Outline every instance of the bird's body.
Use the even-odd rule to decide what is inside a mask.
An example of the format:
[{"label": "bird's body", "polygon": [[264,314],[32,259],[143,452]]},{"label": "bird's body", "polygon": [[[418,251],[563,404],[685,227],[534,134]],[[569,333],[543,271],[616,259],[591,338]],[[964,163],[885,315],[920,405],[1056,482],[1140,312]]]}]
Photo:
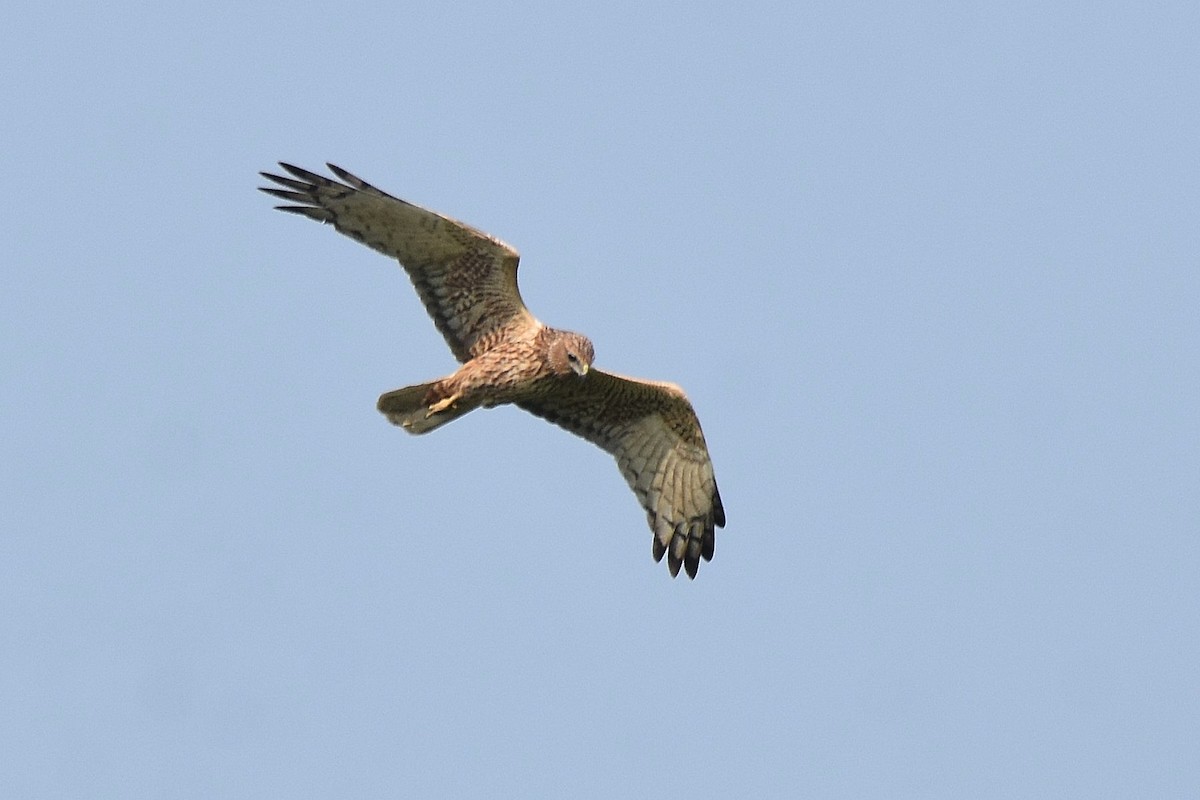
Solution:
[{"label": "bird's body", "polygon": [[584,335],[547,327],[532,316],[521,300],[516,279],[519,256],[512,247],[471,227],[389,195],[339,168],[328,165],[344,184],[287,164],[281,164],[294,178],[261,173],[284,188],[263,188],[265,192],[297,204],[277,207],[325,223],[402,263],[436,326],[462,365],[450,376],[383,394],[377,407],[392,422],[412,434],[425,434],[475,409],[512,403],[600,446],[616,458],[619,468],[648,514],[655,560],[667,555],[672,576],[682,567],[694,578],[700,560],[713,558],[714,528],[724,526],[725,517],[704,438],[692,406],[681,389],[672,384],[627,378],[593,369],[594,347]]},{"label": "bird's body", "polygon": [[543,395],[553,395],[560,390],[559,383],[580,378],[567,358],[558,354],[569,341],[582,353],[588,354],[583,370],[590,367],[591,343],[578,334],[543,327],[531,330],[517,338],[499,341],[470,359],[451,375],[421,386],[423,392],[413,391],[419,387],[408,387],[381,395],[377,406],[391,421],[412,433],[425,433],[479,407],[487,408],[524,401],[533,402]]}]

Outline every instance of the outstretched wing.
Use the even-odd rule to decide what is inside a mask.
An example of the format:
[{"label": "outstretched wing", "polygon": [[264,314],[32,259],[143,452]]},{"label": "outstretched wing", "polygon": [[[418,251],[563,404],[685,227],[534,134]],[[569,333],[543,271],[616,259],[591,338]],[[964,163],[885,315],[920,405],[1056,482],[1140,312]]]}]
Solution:
[{"label": "outstretched wing", "polygon": [[326,165],[343,183],[282,162],[280,164],[293,178],[262,172],[262,176],[286,188],[260,187],[262,191],[296,204],[276,208],[333,224],[335,229],[400,262],[410,277],[430,316],[460,363],[466,361],[502,341],[519,336],[533,326],[541,326],[524,305],[517,286],[518,252],[507,244],[465,224],[391,196],[333,164]]},{"label": "outstretched wing", "polygon": [[712,560],[716,527],[724,527],[725,516],[707,447],[695,412],[682,390],[672,384],[643,381],[593,370],[580,380],[556,381],[552,391],[535,399],[518,401],[520,407],[592,442],[614,456],[621,471],[646,513],[653,536],[653,556],[657,562],[666,554],[671,575],[676,576],[682,563],[689,577],[695,577],[701,559]]}]

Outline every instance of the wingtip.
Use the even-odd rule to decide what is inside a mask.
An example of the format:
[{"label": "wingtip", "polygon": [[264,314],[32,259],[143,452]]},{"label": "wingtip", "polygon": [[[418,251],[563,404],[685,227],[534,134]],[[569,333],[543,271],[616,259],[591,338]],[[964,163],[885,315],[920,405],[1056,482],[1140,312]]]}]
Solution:
[{"label": "wingtip", "polygon": [[291,201],[306,202],[310,202],[311,198],[309,194],[291,190],[266,187],[258,187],[259,190],[272,196],[278,198]]},{"label": "wingtip", "polygon": [[351,187],[360,190],[373,190],[378,191],[377,189],[349,171],[339,166],[326,161],[327,168],[338,178]]},{"label": "wingtip", "polygon": [[656,563],[660,563],[666,551],[665,545],[659,540],[657,536],[652,535],[652,553],[653,559]]},{"label": "wingtip", "polygon": [[702,523],[692,523],[688,529],[687,543],[684,555],[684,566],[689,578],[694,579],[697,573],[704,548],[703,541],[705,530]]},{"label": "wingtip", "polygon": [[318,174],[286,162],[280,161],[279,166],[289,173],[296,177],[317,185],[324,183],[329,183],[329,179]]},{"label": "wingtip", "polygon": [[334,219],[332,213],[325,209],[311,206],[277,205],[273,207],[279,211],[301,215],[322,223],[331,223]]}]

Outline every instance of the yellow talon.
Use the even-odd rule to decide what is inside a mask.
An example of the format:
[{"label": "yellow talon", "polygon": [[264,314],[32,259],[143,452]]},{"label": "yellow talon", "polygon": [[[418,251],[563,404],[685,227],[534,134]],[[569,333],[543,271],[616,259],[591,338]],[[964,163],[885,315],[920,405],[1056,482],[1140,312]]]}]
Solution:
[{"label": "yellow talon", "polygon": [[451,406],[459,399],[461,395],[457,393],[450,397],[445,398],[430,406],[425,417],[428,418],[442,411]]}]

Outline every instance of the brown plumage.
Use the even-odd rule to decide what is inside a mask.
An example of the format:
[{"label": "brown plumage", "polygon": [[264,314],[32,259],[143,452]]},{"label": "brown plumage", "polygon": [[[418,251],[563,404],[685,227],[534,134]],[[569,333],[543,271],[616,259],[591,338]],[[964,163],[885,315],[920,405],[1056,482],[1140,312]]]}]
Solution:
[{"label": "brown plumage", "polygon": [[548,328],[531,315],[521,299],[517,284],[518,253],[512,247],[474,228],[389,195],[332,164],[328,166],[341,182],[280,162],[293,177],[260,173],[282,187],[261,190],[294,204],[276,208],[333,224],[335,229],[400,262],[437,327],[462,367],[445,378],[383,394],[377,407],[391,421],[414,435],[428,432],[479,407],[512,403],[596,444],[616,458],[620,470],[647,513],[655,561],[666,555],[672,577],[682,568],[694,579],[700,563],[713,557],[715,528],[725,526],[725,516],[700,424],[684,392],[676,385],[628,378],[592,369],[594,354],[591,342],[581,334]]}]

